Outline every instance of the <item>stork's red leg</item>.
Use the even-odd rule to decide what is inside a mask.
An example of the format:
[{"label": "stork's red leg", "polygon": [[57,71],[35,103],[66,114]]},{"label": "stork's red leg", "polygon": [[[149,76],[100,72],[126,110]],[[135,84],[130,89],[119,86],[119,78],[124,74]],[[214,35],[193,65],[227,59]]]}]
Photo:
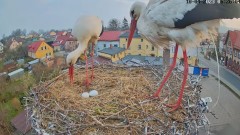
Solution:
[{"label": "stork's red leg", "polygon": [[158,89],[153,96],[154,97],[159,97],[159,95],[164,85],[168,79],[172,71],[176,65],[176,61],[178,50],[178,44],[176,44],[174,55],[172,64],[171,64],[170,68],[167,73],[160,85]]},{"label": "stork's red leg", "polygon": [[94,55],[94,43],[92,43],[92,50],[91,54],[92,60],[92,69],[91,80],[93,80],[94,76],[94,57],[93,59]]},{"label": "stork's red leg", "polygon": [[74,66],[72,65],[70,65],[69,70],[70,83],[73,84],[74,76],[73,78],[74,70]]},{"label": "stork's red leg", "polygon": [[184,90],[184,88],[186,84],[188,73],[188,66],[187,53],[185,48],[183,51],[184,62],[184,66],[183,81],[181,87],[181,88],[178,100],[176,104],[174,105],[166,105],[172,107],[173,107],[169,112],[175,111],[175,110],[179,108],[182,101]]},{"label": "stork's red leg", "polygon": [[86,73],[86,82],[85,83],[86,87],[88,87],[90,83],[88,79],[88,63],[86,51],[85,49],[84,54],[86,62],[86,67],[85,65]]}]

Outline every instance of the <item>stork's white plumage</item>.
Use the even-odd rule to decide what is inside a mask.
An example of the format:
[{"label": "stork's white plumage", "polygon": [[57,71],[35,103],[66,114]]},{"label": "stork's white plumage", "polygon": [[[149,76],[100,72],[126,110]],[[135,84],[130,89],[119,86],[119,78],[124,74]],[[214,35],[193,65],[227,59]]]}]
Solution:
[{"label": "stork's white plumage", "polygon": [[210,4],[204,3],[198,4],[193,2],[188,4],[186,0],[149,0],[148,6],[141,2],[135,2],[132,6],[130,10],[130,15],[132,19],[130,28],[130,32],[128,42],[128,46],[129,48],[136,26],[138,29],[140,34],[144,37],[156,47],[160,47],[159,46],[168,48],[170,39],[176,42],[175,52],[172,64],[167,74],[164,78],[158,90],[154,95],[154,97],[158,97],[161,90],[171,73],[176,64],[176,61],[178,49],[178,45],[182,46],[183,51],[184,61],[184,76],[180,93],[179,98],[177,104],[170,106],[174,108],[170,111],[176,110],[180,105],[182,99],[184,87],[185,86],[188,72],[188,64],[187,60],[186,47],[189,47],[199,45],[200,41],[208,36],[209,33],[213,33],[217,32],[217,28],[219,25],[221,19],[227,19],[240,18],[240,4],[224,4],[220,3]]},{"label": "stork's white plumage", "polygon": [[77,39],[79,43],[78,47],[75,50],[68,54],[67,58],[66,59],[66,64],[70,66],[69,69],[70,80],[72,83],[73,79],[73,66],[77,61],[78,59],[84,52],[88,47],[89,44],[96,44],[99,38],[103,32],[103,25],[101,19],[95,16],[81,16],[77,21],[74,26],[72,30],[72,35],[77,38]]}]

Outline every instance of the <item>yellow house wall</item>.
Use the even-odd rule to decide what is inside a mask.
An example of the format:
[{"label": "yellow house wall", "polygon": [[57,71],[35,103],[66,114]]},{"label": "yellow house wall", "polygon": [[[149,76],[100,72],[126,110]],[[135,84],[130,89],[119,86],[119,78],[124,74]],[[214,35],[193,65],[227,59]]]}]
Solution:
[{"label": "yellow house wall", "polygon": [[[152,47],[151,43],[149,43],[146,39],[142,38],[133,38],[130,46],[130,49],[126,50],[126,54],[129,55],[127,54],[133,55],[137,55],[141,54],[143,56],[151,56],[151,54],[154,54],[156,56],[163,56],[162,50],[161,52],[159,48],[154,47],[154,51],[152,51]],[[120,47],[122,48],[127,47],[127,42],[126,38],[120,38]],[[141,49],[138,49],[138,45],[141,45]],[[143,41],[140,40],[143,39]]]},{"label": "yellow house wall", "polygon": [[[42,44],[41,44],[36,52],[35,56],[37,57],[35,58],[42,58],[47,56],[45,55],[51,53],[51,55],[47,55],[53,57],[54,56],[53,54],[53,50],[47,43],[43,42],[42,42]],[[46,45],[46,50],[45,48]],[[42,49],[43,46],[43,51]]]},{"label": "yellow house wall", "polygon": [[[125,57],[125,52],[122,52],[113,56],[111,56],[112,63],[113,62],[115,62]],[[115,57],[114,58],[114,56],[115,56]]]},{"label": "yellow house wall", "polygon": [[115,62],[125,57],[125,52],[122,52],[118,54],[116,54],[112,56],[111,55],[99,52],[99,56],[109,59],[113,62]]},{"label": "yellow house wall", "polygon": [[110,55],[103,53],[101,53],[100,51],[99,56],[105,57],[103,58],[111,59],[111,55]]}]

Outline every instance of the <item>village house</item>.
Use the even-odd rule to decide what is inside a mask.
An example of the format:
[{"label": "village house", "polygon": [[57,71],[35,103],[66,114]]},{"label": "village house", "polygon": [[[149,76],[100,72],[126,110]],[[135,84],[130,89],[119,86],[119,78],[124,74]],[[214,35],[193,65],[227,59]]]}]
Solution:
[{"label": "village house", "polygon": [[63,50],[68,51],[72,51],[77,48],[78,44],[77,39],[72,36],[71,33],[72,32],[57,32],[56,38],[52,45],[54,49],[54,51],[59,51]]},{"label": "village house", "polygon": [[10,45],[10,48],[8,49],[13,50],[17,48],[22,45],[22,44],[24,40],[25,39],[17,38],[19,39],[12,38]]},{"label": "village house", "polygon": [[4,47],[4,46],[0,41],[0,53],[3,53]]},{"label": "village house", "polygon": [[56,36],[56,32],[54,31],[52,31],[48,33],[50,34],[48,35],[52,36]]},{"label": "village house", "polygon": [[[169,41],[169,48],[164,49],[161,47],[158,48],[154,46],[140,35],[138,32],[135,32],[130,46],[128,50],[126,50],[126,55],[133,55],[157,57],[163,57],[163,64],[165,65],[169,65],[171,62],[174,55],[176,42]],[[188,57],[188,61],[190,65],[194,66],[198,63],[196,62],[197,58],[197,48],[187,48]],[[125,49],[127,44],[129,32],[123,33],[125,34],[120,35],[120,47]],[[177,56],[179,60],[182,58],[183,58],[182,51],[181,47],[179,47]]]},{"label": "village house", "polygon": [[[126,50],[126,55],[132,55],[149,56],[153,56],[157,57],[161,56],[162,58],[163,54],[163,50],[164,49],[160,48],[159,49],[155,47],[145,39],[142,37],[136,31],[133,36],[133,38],[130,46],[128,50]],[[120,43],[120,47],[122,48],[126,48],[127,46],[129,32],[125,32],[124,34],[120,35],[119,39]]]},{"label": "village house", "polygon": [[226,53],[225,60],[225,65],[231,70],[240,75],[240,63],[239,65],[240,61],[240,31],[236,30],[234,31],[228,31],[227,36],[225,42]]},{"label": "village house", "polygon": [[104,31],[99,40],[98,41],[97,46],[95,48],[95,54],[98,55],[98,51],[102,50],[106,48],[109,48],[111,46],[115,47],[119,47],[119,36],[125,32],[122,31]]},{"label": "village house", "polygon": [[64,47],[65,45],[65,51],[66,51],[70,52],[74,50],[78,47],[78,43],[77,38],[73,37],[69,37],[66,41]]},{"label": "village house", "polygon": [[102,50],[98,51],[99,52],[99,56],[102,57],[106,58],[107,59],[111,60],[111,62],[115,62],[120,60],[124,58],[125,56],[125,51],[124,53],[125,49],[123,48],[110,46],[109,48],[106,48]]},{"label": "village house", "polygon": [[28,56],[34,58],[47,58],[54,57],[53,50],[46,42],[42,41],[38,41],[34,42],[28,46]]}]

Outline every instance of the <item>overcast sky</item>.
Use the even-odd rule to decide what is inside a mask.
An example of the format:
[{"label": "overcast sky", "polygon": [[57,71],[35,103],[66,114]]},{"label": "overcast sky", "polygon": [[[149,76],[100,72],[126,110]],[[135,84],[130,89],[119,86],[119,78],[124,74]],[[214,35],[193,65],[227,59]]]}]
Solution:
[{"label": "overcast sky", "polygon": [[[130,23],[129,11],[130,7],[135,0],[0,0],[0,39],[3,34],[9,35],[12,31],[18,28],[25,29],[29,32],[31,30],[37,30],[42,29],[46,30],[55,29],[61,29],[72,28],[75,22],[79,16],[83,14],[96,15],[100,17],[104,22],[105,27],[111,18],[116,18],[122,20],[125,16]],[[240,27],[240,20],[239,20],[232,23],[226,23],[228,24]],[[149,0],[137,0],[142,1],[148,3]]]},{"label": "overcast sky", "polygon": [[[111,18],[116,18],[121,20],[125,17],[130,21],[129,13],[130,7],[135,0],[0,0],[0,39],[3,34],[9,35],[12,30],[19,28],[23,29],[27,29],[28,32],[33,29],[34,30],[45,29],[43,30],[72,28],[75,22],[79,16],[83,14],[96,15],[100,17],[104,22],[105,27]],[[149,0],[137,0],[139,1],[143,1],[147,3]]]}]

